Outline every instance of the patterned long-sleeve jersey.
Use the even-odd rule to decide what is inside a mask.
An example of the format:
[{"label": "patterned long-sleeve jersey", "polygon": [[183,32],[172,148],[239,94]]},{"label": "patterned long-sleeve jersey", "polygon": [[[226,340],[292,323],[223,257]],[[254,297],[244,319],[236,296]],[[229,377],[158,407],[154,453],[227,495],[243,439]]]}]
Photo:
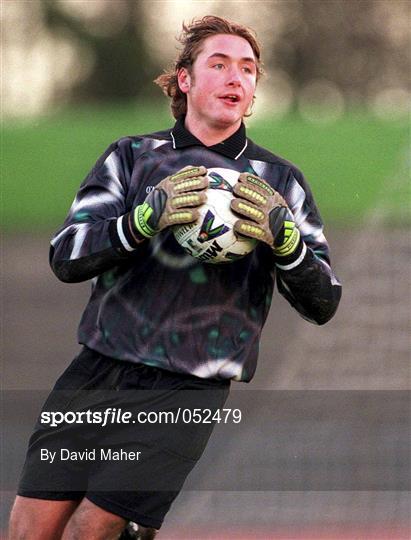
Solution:
[{"label": "patterned long-sleeve jersey", "polygon": [[[50,260],[53,271],[64,282],[77,282],[92,279],[91,295],[79,325],[78,338],[80,343],[113,358],[151,365],[176,372],[188,373],[205,378],[227,378],[249,382],[255,372],[261,331],[269,310],[276,278],[279,291],[305,319],[322,325],[335,314],[341,294],[341,286],[330,267],[329,250],[321,220],[310,190],[302,174],[294,165],[258,146],[246,137],[244,125],[228,140],[207,148],[184,128],[184,122],[180,119],[172,129],[141,136],[125,137],[110,145],[83,182],[62,227],[51,241]],[[241,172],[252,172],[264,179],[285,198],[301,234],[303,245],[300,256],[291,264],[279,264],[268,245],[261,243],[248,255],[231,263],[219,265],[203,263],[187,254],[177,242],[169,228],[139,245],[133,245],[128,235],[125,220],[130,213],[162,179],[188,165],[225,168]]]}]

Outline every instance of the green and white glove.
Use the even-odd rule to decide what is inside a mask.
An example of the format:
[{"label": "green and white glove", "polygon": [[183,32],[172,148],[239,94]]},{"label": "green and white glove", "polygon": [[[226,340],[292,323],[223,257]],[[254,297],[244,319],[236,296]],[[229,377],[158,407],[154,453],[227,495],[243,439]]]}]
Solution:
[{"label": "green and white glove", "polygon": [[283,197],[264,180],[250,173],[241,173],[233,191],[235,196],[231,202],[231,209],[246,219],[239,219],[234,226],[234,230],[239,234],[259,240],[269,245],[277,257],[281,257],[288,264],[300,256],[302,249],[302,242],[299,231],[295,223],[294,218]]},{"label": "green and white glove", "polygon": [[130,213],[129,222],[133,236],[140,240],[152,237],[168,226],[194,222],[198,216],[197,208],[207,200],[205,191],[208,186],[207,169],[203,166],[187,166],[174,174],[163,179],[148,195],[143,203],[139,205]]}]

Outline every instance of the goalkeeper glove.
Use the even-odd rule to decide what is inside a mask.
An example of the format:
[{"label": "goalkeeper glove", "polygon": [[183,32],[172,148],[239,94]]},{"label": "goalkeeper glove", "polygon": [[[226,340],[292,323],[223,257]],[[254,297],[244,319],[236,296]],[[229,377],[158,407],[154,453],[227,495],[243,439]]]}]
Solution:
[{"label": "goalkeeper glove", "polygon": [[295,223],[294,218],[283,197],[264,180],[250,173],[241,173],[238,181],[233,190],[235,196],[231,202],[231,209],[247,219],[239,219],[234,226],[234,230],[238,233],[264,242],[270,246],[276,256],[284,258],[283,260],[289,263],[298,258],[302,250],[302,242],[299,231]]},{"label": "goalkeeper glove", "polygon": [[202,166],[187,166],[174,174],[163,179],[149,194],[143,203],[139,205],[130,213],[129,224],[132,234],[138,241],[152,237],[168,226],[194,222],[198,216],[196,208],[206,201],[205,190],[208,186],[207,169]]}]

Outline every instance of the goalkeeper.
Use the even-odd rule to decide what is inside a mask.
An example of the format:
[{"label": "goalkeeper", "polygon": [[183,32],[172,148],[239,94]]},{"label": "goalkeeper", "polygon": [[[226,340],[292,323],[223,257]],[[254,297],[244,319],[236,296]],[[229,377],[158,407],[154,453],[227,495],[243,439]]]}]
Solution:
[{"label": "goalkeeper", "polygon": [[[243,119],[250,114],[257,83],[262,74],[260,47],[253,33],[245,27],[211,15],[182,28],[182,49],[173,69],[160,76],[156,81],[171,99],[171,109],[177,123],[170,129],[146,135],[123,137],[108,147],[82,184],[64,223],[51,241],[50,260],[53,271],[64,282],[79,282],[92,279],[92,292],[79,326],[78,339],[83,348],[57,382],[44,410],[90,410],[102,406],[91,393],[86,403],[79,398],[79,389],[111,389],[117,396],[110,406],[119,408],[124,404],[122,390],[133,390],[137,400],[144,390],[162,391],[167,397],[169,408],[185,406],[184,390],[201,389],[209,408],[220,409],[226,400],[231,381],[250,382],[256,369],[260,336],[275,286],[304,319],[322,325],[335,315],[342,289],[332,270],[322,222],[305,177],[294,165],[259,146],[248,137]],[[202,454],[213,428],[206,424],[195,424],[188,437],[176,427],[171,435],[159,425],[149,431],[122,424],[108,434],[102,429],[86,433],[73,423],[52,428],[38,423],[32,436],[11,519],[10,539],[72,539],[105,540],[130,537],[153,538],[193,466]],[[170,225],[193,222],[207,195],[207,169],[219,167],[241,172],[234,190],[233,211],[239,216],[235,226],[236,233],[259,240],[255,249],[243,258],[227,265],[207,265],[187,255],[175,240]],[[91,448],[90,444],[115,450],[142,450],[142,464],[73,462],[40,463],[40,449],[58,450],[75,442],[77,449]],[[130,480],[135,490],[121,490],[120,478]],[[131,532],[129,522],[138,524],[138,533]],[[56,391],[64,389],[64,400]],[[153,489],[155,481],[164,488]]]}]

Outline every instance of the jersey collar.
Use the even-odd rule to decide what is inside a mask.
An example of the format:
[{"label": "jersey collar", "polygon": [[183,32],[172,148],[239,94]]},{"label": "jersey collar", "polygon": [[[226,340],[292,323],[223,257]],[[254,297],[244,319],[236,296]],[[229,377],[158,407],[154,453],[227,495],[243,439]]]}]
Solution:
[{"label": "jersey collar", "polygon": [[173,141],[173,148],[179,149],[191,146],[202,146],[235,160],[241,156],[247,147],[247,140],[244,123],[242,123],[237,131],[231,136],[220,143],[207,147],[198,139],[185,128],[184,121],[184,117],[180,117],[173,128],[170,133]]}]

